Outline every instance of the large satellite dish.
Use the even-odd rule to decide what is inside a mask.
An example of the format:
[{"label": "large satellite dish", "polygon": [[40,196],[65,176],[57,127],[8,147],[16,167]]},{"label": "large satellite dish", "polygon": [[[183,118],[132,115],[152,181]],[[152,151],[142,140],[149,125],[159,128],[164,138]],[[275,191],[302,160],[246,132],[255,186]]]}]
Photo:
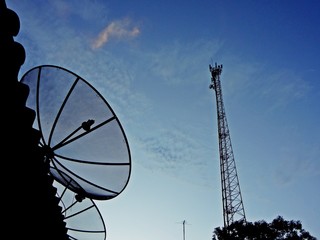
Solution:
[{"label": "large satellite dish", "polygon": [[128,142],[122,126],[118,118],[109,104],[97,90],[85,80],[76,74],[59,66],[49,65],[41,65],[31,69],[22,76],[21,82],[27,84],[30,90],[26,105],[36,111],[36,120],[33,127],[41,132],[40,146],[50,167],[50,173],[55,180],[79,196],[99,200],[106,200],[114,198],[124,190],[128,183],[131,171],[131,157]]}]

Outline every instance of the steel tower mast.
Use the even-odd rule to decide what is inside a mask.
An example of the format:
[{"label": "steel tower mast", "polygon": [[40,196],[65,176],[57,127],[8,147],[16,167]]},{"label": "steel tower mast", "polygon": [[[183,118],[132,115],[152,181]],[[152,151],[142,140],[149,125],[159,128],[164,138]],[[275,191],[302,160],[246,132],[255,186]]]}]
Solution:
[{"label": "steel tower mast", "polygon": [[209,64],[209,69],[211,73],[211,83],[209,88],[214,90],[216,94],[217,115],[218,131],[219,144],[220,164],[221,179],[222,197],[223,209],[224,227],[228,227],[232,223],[235,221],[242,220],[246,221],[245,213],[241,194],[239,181],[237,173],[231,141],[230,135],[228,127],[226,115],[224,107],[221,86],[220,81],[220,77],[222,70],[223,66],[215,64],[214,68]]}]

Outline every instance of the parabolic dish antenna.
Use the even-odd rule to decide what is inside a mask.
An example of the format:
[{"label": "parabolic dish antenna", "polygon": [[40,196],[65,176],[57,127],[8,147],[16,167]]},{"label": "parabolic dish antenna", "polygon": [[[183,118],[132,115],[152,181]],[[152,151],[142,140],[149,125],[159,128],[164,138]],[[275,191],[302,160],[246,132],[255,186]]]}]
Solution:
[{"label": "parabolic dish antenna", "polygon": [[49,65],[41,65],[31,69],[22,76],[21,82],[28,85],[30,90],[26,105],[36,111],[36,120],[33,127],[41,132],[40,146],[44,153],[45,160],[49,161],[51,174],[55,180],[80,196],[98,200],[106,200],[114,198],[124,190],[128,183],[131,171],[131,157],[128,142],[122,126],[118,118],[109,104],[97,90],[85,80],[76,74],[59,66]]},{"label": "parabolic dish antenna", "polygon": [[[93,200],[89,198],[83,198],[67,188],[62,185],[55,180],[52,185],[55,186],[57,190],[56,194],[59,200],[59,205],[62,209],[62,213],[64,216],[64,221],[66,222],[66,226],[67,232],[69,239],[76,240],[86,239],[95,240],[106,240],[106,229],[104,221],[100,212]],[[63,176],[67,179],[69,177]]]}]

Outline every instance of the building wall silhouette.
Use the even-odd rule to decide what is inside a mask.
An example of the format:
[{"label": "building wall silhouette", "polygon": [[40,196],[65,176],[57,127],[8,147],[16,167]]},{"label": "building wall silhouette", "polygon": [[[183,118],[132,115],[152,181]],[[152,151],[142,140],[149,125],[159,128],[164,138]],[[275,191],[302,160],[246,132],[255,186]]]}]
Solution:
[{"label": "building wall silhouette", "polygon": [[1,161],[2,165],[2,172],[1,176],[2,190],[1,195],[3,204],[2,207],[2,229],[4,235],[14,239],[24,239],[28,238],[64,240],[69,238],[61,207],[58,205],[59,199],[56,195],[57,190],[53,185],[53,178],[50,176],[48,163],[45,162],[39,143],[41,133],[32,127],[35,120],[36,114],[35,110],[27,107],[26,103],[29,93],[29,86],[18,81],[18,75],[21,67],[24,63],[26,59],[26,52],[22,44],[14,40],[20,29],[20,19],[14,10],[8,9],[4,0],[0,0],[0,72],[3,109],[2,116],[2,150],[4,150]]}]

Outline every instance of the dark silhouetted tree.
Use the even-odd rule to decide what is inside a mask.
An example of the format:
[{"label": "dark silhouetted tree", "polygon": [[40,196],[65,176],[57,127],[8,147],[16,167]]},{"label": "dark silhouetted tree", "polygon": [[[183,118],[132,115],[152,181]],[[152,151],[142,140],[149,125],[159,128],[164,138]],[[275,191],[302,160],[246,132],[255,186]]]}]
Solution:
[{"label": "dark silhouetted tree", "polygon": [[238,239],[253,240],[265,240],[269,239],[280,240],[284,239],[289,240],[316,240],[316,238],[312,236],[308,232],[303,229],[300,221],[295,221],[293,220],[289,221],[285,220],[280,215],[270,223],[268,223],[263,220],[254,222],[246,222],[242,220],[236,221],[228,227],[217,227],[214,231],[213,240],[234,240]]}]

